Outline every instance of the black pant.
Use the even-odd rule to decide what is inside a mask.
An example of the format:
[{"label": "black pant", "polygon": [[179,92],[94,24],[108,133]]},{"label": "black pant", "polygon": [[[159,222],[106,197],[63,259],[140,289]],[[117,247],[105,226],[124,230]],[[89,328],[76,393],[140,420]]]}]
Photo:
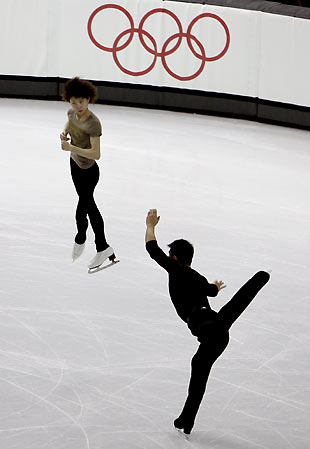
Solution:
[{"label": "black pant", "polygon": [[203,323],[199,326],[198,337],[200,345],[191,362],[191,376],[188,391],[188,395],[182,412],[178,420],[178,424],[186,426],[189,431],[193,427],[196,415],[205,392],[206,386],[211,369],[214,363],[223,352],[227,346],[229,341],[229,329],[254,298],[259,291],[269,280],[269,274],[261,271],[257,273],[248,281],[244,284],[228,303],[221,308],[217,315],[217,319],[210,323],[209,319],[204,327]]},{"label": "black pant", "polygon": [[72,158],[70,158],[71,176],[79,198],[76,210],[76,215],[75,215],[77,227],[77,234],[74,241],[79,244],[83,244],[86,240],[86,232],[88,227],[88,223],[87,214],[88,216],[95,235],[96,251],[102,251],[108,247],[105,236],[103,219],[94,199],[94,190],[98,182],[100,173],[98,165],[96,163],[91,167],[87,169],[81,169]]}]

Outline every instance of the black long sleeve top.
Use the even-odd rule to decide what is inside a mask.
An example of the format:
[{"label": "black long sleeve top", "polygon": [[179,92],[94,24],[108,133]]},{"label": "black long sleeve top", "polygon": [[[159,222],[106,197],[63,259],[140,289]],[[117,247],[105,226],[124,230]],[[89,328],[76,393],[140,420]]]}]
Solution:
[{"label": "black long sleeve top", "polygon": [[215,297],[218,293],[218,287],[214,284],[210,284],[207,279],[189,266],[183,265],[174,259],[166,255],[158,245],[156,240],[152,240],[146,243],[146,249],[152,259],[153,259],[168,272],[169,281],[168,283],[170,296],[177,313],[183,321],[187,323],[190,315],[193,311],[199,308],[204,307],[214,313],[209,305],[208,296]]}]

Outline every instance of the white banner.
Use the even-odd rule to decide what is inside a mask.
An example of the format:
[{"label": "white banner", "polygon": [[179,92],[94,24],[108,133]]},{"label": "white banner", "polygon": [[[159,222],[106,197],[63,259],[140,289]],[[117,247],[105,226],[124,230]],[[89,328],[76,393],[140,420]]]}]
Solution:
[{"label": "white banner", "polygon": [[263,13],[261,13],[261,28],[259,31],[260,40],[259,71],[256,76],[259,80],[259,87],[258,96],[259,98],[300,105],[310,106],[310,90],[309,86],[310,74],[310,20],[296,18]]},{"label": "white banner", "polygon": [[[238,44],[238,35],[231,44],[230,28],[237,25],[239,14],[234,10],[182,3],[170,2],[163,2],[159,0],[135,1],[117,0],[112,3],[89,0],[76,9],[72,18],[75,25],[75,32],[68,37],[68,30],[63,26],[61,40],[66,42],[60,55],[60,64],[62,75],[68,77],[75,73],[90,79],[175,87],[215,91],[225,91],[250,95],[250,86],[248,86],[247,54],[233,50]],[[62,4],[61,16],[66,17],[74,8],[75,0],[68,0]],[[68,51],[76,55],[68,60]],[[250,21],[246,19],[247,28],[251,29]],[[227,69],[231,71],[231,76],[226,76]],[[250,17],[251,12],[242,12]],[[238,61],[233,61],[234,53]],[[243,85],[247,86],[245,93]],[[248,49],[243,45],[246,53]]]},{"label": "white banner", "polygon": [[310,21],[260,12],[198,4],[156,0],[13,0],[7,1],[1,0],[1,40],[0,57],[2,74],[60,77],[72,77],[77,75],[87,79],[182,88],[246,96],[306,106],[310,106],[310,90],[308,86],[310,71],[309,53],[305,47],[310,40]]},{"label": "white banner", "polygon": [[0,74],[13,75],[47,76],[48,62],[48,0],[0,0]]}]

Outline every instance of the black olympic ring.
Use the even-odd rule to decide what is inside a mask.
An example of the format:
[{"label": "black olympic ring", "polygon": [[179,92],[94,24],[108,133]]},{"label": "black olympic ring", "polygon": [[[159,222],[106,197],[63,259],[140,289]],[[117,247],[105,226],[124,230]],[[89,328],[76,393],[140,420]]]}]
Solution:
[{"label": "black olympic ring", "polygon": [[[132,76],[141,76],[150,72],[154,67],[157,60],[157,56],[161,58],[163,66],[169,75],[181,81],[189,81],[199,76],[205,67],[205,63],[215,61],[224,56],[228,49],[230,44],[230,35],[228,27],[222,18],[212,13],[203,13],[194,18],[189,25],[185,34],[179,19],[172,11],[161,8],[154,9],[145,14],[141,20],[137,29],[134,25],[134,21],[130,13],[124,7],[114,4],[107,4],[99,7],[90,15],[88,22],[88,33],[91,40],[99,49],[112,53],[114,61],[121,71]],[[102,10],[111,8],[121,11],[129,19],[130,28],[125,30],[117,36],[112,47],[108,47],[101,44],[95,39],[92,30],[92,24],[95,17]],[[215,56],[206,56],[205,48],[192,32],[194,26],[201,18],[210,18],[218,21],[224,29],[226,34],[226,43],[223,50]],[[143,70],[135,72],[129,70],[122,66],[117,55],[118,52],[128,47],[132,40],[136,32],[142,45],[148,53],[152,54],[154,58],[150,66]],[[156,13],[160,13],[167,14],[175,20],[179,31],[168,38],[163,45],[161,51],[158,51],[156,42],[153,36],[142,28],[147,18]],[[201,60],[201,64],[199,68],[194,74],[187,76],[181,76],[174,73],[168,66],[166,58],[177,50],[180,46],[183,38],[186,38],[190,50],[197,59]],[[122,38],[127,35],[129,35],[125,43],[119,46],[118,45]],[[143,36],[146,36],[152,44],[153,48],[147,45]],[[177,40],[176,44],[168,51],[168,46],[173,40]],[[192,41],[195,42],[200,51],[200,55],[193,47]]]}]

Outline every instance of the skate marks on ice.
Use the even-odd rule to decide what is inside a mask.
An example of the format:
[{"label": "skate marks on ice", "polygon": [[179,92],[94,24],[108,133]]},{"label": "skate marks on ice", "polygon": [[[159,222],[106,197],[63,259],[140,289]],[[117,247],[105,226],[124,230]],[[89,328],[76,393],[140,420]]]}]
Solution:
[{"label": "skate marks on ice", "polygon": [[[101,345],[108,343],[112,330],[103,335],[99,332],[113,318],[101,316],[59,311],[15,309],[9,310],[1,309],[0,314],[2,353],[0,384],[1,396],[5,402],[0,413],[0,441],[5,441],[6,449],[28,447],[39,449],[46,447],[54,447],[58,449],[123,448],[138,449],[145,448],[150,449],[167,448],[172,449],[203,448],[201,444],[181,444],[177,435],[173,436],[174,432],[171,413],[162,413],[168,403],[152,387],[156,381],[165,388],[167,371],[162,369],[170,362],[149,359],[148,363],[138,360],[134,363],[129,363],[132,356],[128,357],[127,364],[122,360],[116,365],[115,350],[111,351],[114,361],[109,360],[108,354],[103,358],[98,359],[99,355],[107,351]],[[115,338],[115,345],[123,344],[129,351],[128,342],[131,332],[125,330],[124,339]],[[9,404],[5,399],[19,398]],[[137,352],[144,353],[140,346]],[[25,446],[19,444],[22,439]],[[126,440],[129,446],[123,446]],[[74,352],[74,347],[80,349]],[[139,323],[133,322],[133,326]]]},{"label": "skate marks on ice", "polygon": [[[79,418],[68,407],[69,403],[80,408],[82,415],[83,407],[81,399],[76,391],[66,384],[65,380],[67,367],[65,359],[61,357],[54,344],[42,335],[42,329],[32,324],[36,319],[36,313],[31,313],[27,310],[18,310],[0,309],[0,329],[1,353],[0,374],[0,393],[3,400],[11,399],[2,409],[0,415],[0,441],[7,439],[4,447],[21,447],[17,445],[21,437],[26,447],[30,442],[32,447],[37,448],[36,441],[36,436],[41,434],[66,433],[68,428],[75,428],[85,449],[90,449],[89,438],[83,424],[79,422]],[[67,394],[72,398],[67,403]],[[64,390],[68,390],[63,398]],[[58,437],[51,439],[57,441]],[[16,401],[11,401],[14,396]]]},{"label": "skate marks on ice", "polygon": [[[0,312],[0,447],[7,449],[153,449],[308,449],[310,445],[308,426],[309,337],[307,316],[309,311],[307,269],[304,247],[308,233],[307,193],[310,186],[306,170],[309,165],[308,136],[306,132],[235,120],[97,105],[95,111],[105,123],[105,140],[110,149],[105,156],[105,188],[96,192],[107,205],[107,217],[113,217],[112,240],[119,237],[125,254],[136,252],[138,264],[126,264],[104,275],[105,288],[102,302],[102,276],[86,277],[87,266],[67,267],[59,262],[70,252],[73,224],[72,208],[75,198],[63,153],[56,150],[54,137],[63,123],[63,103],[2,99],[0,107],[11,122],[4,122],[4,145],[16,149],[7,154],[1,181],[10,195],[3,195],[1,230],[3,241],[1,300],[2,312],[11,314],[11,318]],[[210,263],[208,258],[199,260],[206,274],[216,259],[216,270],[228,272],[231,282],[239,286],[241,272],[257,264],[260,257],[278,278],[271,297],[272,287],[233,331],[230,347],[214,368],[207,393],[189,442],[172,427],[186,392],[192,353],[191,338],[166,303],[166,289],[158,290],[154,278],[163,285],[164,281],[146,257],[140,234],[128,241],[128,224],[122,214],[130,214],[135,224],[141,221],[141,210],[149,206],[139,192],[156,200],[167,217],[170,235],[162,237],[164,242],[180,230],[180,222],[173,222],[173,213],[179,214],[179,191],[183,191],[182,201],[202,222],[184,216],[183,228],[199,242],[200,254],[217,255]],[[33,144],[34,123],[39,124],[47,150],[42,159],[40,145]],[[223,237],[227,259],[217,250]],[[26,112],[26,126],[20,123],[21,108]],[[44,201],[38,197],[38,184],[44,187]],[[215,177],[217,166],[221,166],[221,176]],[[151,138],[155,130],[161,130],[156,139]],[[55,171],[62,174],[54,184]],[[155,168],[149,173],[150,157]],[[37,166],[35,178],[29,176]],[[16,134],[17,122],[22,132]],[[267,180],[264,189],[260,179]],[[57,219],[60,211],[64,220]]]}]

